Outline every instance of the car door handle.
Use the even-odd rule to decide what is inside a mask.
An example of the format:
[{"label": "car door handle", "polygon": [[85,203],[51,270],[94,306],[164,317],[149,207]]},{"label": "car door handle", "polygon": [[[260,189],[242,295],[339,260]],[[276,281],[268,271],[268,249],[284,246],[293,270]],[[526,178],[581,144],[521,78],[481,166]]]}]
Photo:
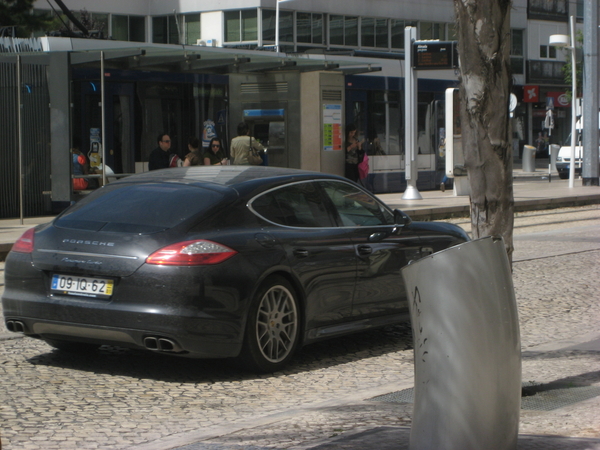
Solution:
[{"label": "car door handle", "polygon": [[378,242],[386,238],[387,237],[387,233],[385,232],[375,232],[370,235],[368,239],[368,242]]},{"label": "car door handle", "polygon": [[309,256],[309,252],[307,250],[303,249],[294,249],[293,254],[297,257],[307,257]]},{"label": "car door handle", "polygon": [[373,251],[371,246],[365,245],[359,245],[358,247],[358,251],[359,255],[364,256],[370,255],[372,252]]}]

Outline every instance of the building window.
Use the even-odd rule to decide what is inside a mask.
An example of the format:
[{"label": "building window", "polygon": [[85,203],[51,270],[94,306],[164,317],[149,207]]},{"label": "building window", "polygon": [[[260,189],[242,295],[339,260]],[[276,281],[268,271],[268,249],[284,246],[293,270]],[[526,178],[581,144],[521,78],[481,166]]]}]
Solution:
[{"label": "building window", "polygon": [[196,13],[194,14],[187,14],[183,16],[185,21],[185,34],[184,32],[185,42],[183,42],[187,45],[195,45],[201,37],[200,18],[200,14]]},{"label": "building window", "polygon": [[550,59],[556,59],[557,54],[556,53],[556,47],[552,46],[544,45],[540,45],[540,58],[545,59],[549,58]]},{"label": "building window", "polygon": [[329,20],[330,44],[335,45],[341,45],[358,47],[358,17],[348,16],[331,15]]},{"label": "building window", "polygon": [[297,42],[302,43],[323,44],[323,14],[304,13],[298,12],[296,15]]},{"label": "building window", "polygon": [[252,9],[250,10],[245,10],[227,11],[224,13],[225,21],[225,42],[230,42],[257,41],[258,37],[258,18],[256,9]]},{"label": "building window", "polygon": [[512,74],[524,74],[524,30],[515,29],[511,29],[511,51],[510,53]]},{"label": "building window", "polygon": [[152,22],[152,35],[153,33],[152,42],[155,43],[180,44],[179,33],[177,21],[174,16],[170,15],[169,16],[153,17]]},{"label": "building window", "polygon": [[388,48],[389,46],[388,38],[389,34],[388,27],[388,23],[387,19],[363,18],[361,20],[361,47],[367,47]]},{"label": "building window", "polygon": [[361,18],[361,47],[375,47],[375,18]]},{"label": "building window", "polygon": [[[280,10],[279,17],[279,41],[292,43],[294,42],[293,31],[293,12]],[[262,12],[262,33],[263,41],[275,42],[275,38],[276,26],[275,22],[276,18],[276,10],[264,9]]]},{"label": "building window", "polygon": [[409,26],[413,27],[417,27],[417,22],[391,19],[391,43],[392,49],[404,49],[404,39],[405,27]]},{"label": "building window", "polygon": [[388,23],[387,19],[377,19],[375,23],[375,46],[378,48],[389,48],[389,34]]},{"label": "building window", "polygon": [[527,11],[529,20],[543,20],[568,22],[569,12],[569,0],[554,0],[550,1],[546,0],[527,0]]},{"label": "building window", "polygon": [[420,22],[419,27],[419,39],[424,40],[434,40],[432,39],[445,40],[446,38],[446,33],[445,31],[446,27],[446,23],[432,22]]},{"label": "building window", "polygon": [[135,16],[119,15],[113,14],[111,17],[111,35],[113,39],[124,41],[145,42],[145,21],[143,16]]}]

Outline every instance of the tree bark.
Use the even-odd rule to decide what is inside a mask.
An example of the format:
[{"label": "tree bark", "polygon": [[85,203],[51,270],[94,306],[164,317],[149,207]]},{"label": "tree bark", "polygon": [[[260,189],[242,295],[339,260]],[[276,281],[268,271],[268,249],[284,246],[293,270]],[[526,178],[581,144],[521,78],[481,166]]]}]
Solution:
[{"label": "tree bark", "polygon": [[472,232],[475,239],[493,235],[503,236],[509,260],[512,264],[514,210],[511,131],[509,112],[509,101],[512,82],[510,70],[510,0],[454,0],[455,10],[458,26],[458,43],[460,67],[461,121],[464,158],[471,190],[470,201]]}]

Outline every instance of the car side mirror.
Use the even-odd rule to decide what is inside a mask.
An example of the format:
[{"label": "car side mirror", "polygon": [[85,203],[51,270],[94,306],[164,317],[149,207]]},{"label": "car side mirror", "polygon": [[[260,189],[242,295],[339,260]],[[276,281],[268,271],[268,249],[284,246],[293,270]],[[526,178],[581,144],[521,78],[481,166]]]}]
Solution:
[{"label": "car side mirror", "polygon": [[405,213],[399,209],[395,209],[394,212],[394,223],[399,226],[402,227],[406,226],[412,223],[412,219]]}]

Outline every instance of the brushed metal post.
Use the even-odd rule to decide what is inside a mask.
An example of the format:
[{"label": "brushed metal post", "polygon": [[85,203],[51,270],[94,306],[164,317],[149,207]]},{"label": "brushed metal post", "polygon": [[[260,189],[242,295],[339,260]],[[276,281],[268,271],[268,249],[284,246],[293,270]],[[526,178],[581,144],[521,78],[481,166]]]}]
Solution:
[{"label": "brushed metal post", "polygon": [[410,450],[516,450],[521,396],[521,369],[520,338],[517,309],[508,257],[502,237],[485,237],[430,255],[402,269],[409,301],[414,343],[415,375],[415,389],[413,421],[410,440]]}]

